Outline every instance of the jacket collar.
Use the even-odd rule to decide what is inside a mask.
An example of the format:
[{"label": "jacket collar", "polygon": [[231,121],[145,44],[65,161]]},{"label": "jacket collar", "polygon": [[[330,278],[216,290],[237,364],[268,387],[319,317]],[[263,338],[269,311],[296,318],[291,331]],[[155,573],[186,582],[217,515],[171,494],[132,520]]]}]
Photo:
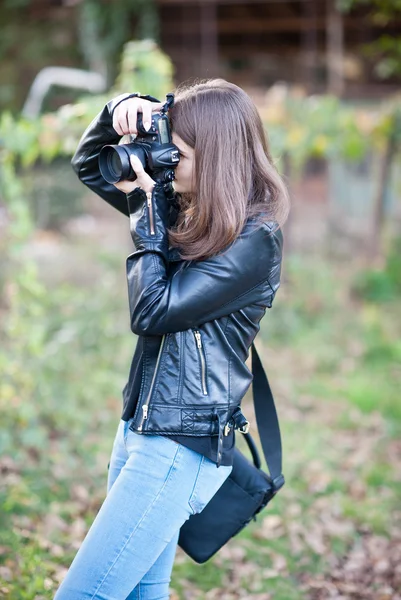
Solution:
[{"label": "jacket collar", "polygon": [[170,262],[181,261],[182,259],[179,254],[179,249],[175,247],[171,247],[168,251],[169,260]]}]

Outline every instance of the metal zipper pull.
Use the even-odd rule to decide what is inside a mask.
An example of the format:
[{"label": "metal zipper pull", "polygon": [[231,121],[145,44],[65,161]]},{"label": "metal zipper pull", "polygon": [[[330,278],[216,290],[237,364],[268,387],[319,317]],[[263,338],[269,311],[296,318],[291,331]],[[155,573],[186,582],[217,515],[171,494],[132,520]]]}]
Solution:
[{"label": "metal zipper pull", "polygon": [[147,202],[150,224],[150,231],[151,235],[155,235],[154,222],[153,216],[152,197],[152,192],[146,192]]},{"label": "metal zipper pull", "polygon": [[197,340],[197,345],[200,350],[202,348],[201,339],[200,333],[197,331],[195,331],[195,336]]},{"label": "metal zipper pull", "polygon": [[229,422],[228,421],[224,428],[224,436],[228,436],[230,432],[231,428],[231,426]]},{"label": "metal zipper pull", "polygon": [[148,418],[148,407],[147,405],[143,405],[142,407],[143,413],[143,418],[144,420]]}]

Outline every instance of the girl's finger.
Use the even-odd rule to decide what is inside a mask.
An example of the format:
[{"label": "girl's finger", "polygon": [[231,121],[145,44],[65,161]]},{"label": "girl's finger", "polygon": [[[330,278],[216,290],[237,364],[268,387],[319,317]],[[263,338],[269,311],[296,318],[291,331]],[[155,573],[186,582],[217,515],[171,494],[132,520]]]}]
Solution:
[{"label": "girl's finger", "polygon": [[133,134],[137,134],[137,115],[138,109],[140,112],[140,107],[135,103],[131,103],[129,106],[127,116],[129,133]]},{"label": "girl's finger", "polygon": [[124,108],[119,115],[119,121],[121,129],[122,130],[124,135],[128,134],[130,131],[129,132],[129,127],[128,116],[127,107],[124,107]]},{"label": "girl's finger", "polygon": [[118,115],[117,110],[115,110],[113,116],[113,122],[112,124],[114,129],[118,134],[118,135],[122,136],[124,135],[121,129],[118,119]]},{"label": "girl's finger", "polygon": [[132,167],[136,173],[137,177],[141,176],[144,174],[148,176],[149,177],[145,172],[142,163],[137,156],[133,154],[130,157]]},{"label": "girl's finger", "polygon": [[116,129],[121,136],[125,135],[125,129],[126,125],[125,125],[120,113],[117,113],[115,116],[116,120],[116,124],[114,128]]},{"label": "girl's finger", "polygon": [[152,108],[151,104],[147,103],[145,105],[145,102],[142,106],[142,112],[143,114],[142,119],[145,130],[147,131],[150,129],[152,118]]},{"label": "girl's finger", "polygon": [[132,167],[137,176],[136,182],[138,186],[142,188],[143,190],[147,192],[152,190],[156,182],[146,173],[140,160],[136,155],[131,155],[130,159]]}]

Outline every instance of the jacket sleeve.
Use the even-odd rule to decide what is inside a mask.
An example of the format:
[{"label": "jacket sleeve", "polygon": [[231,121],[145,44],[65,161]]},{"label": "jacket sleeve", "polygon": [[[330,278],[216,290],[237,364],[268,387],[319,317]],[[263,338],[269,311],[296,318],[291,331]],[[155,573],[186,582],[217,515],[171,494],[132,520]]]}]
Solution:
[{"label": "jacket sleeve", "polygon": [[270,308],[275,294],[280,284],[280,279],[283,237],[280,228],[273,232],[274,220],[257,226],[249,220],[239,237],[223,252],[201,261],[183,261],[183,267],[168,277],[168,238],[167,229],[169,201],[172,197],[171,184],[157,184],[150,195],[138,188],[127,194],[130,216],[130,228],[135,250],[126,260],[131,329],[136,335],[160,335],[184,330],[227,315],[255,302]]},{"label": "jacket sleeve", "polygon": [[138,93],[126,93],[116,97],[108,102],[103,109],[92,121],[83,133],[71,162],[72,167],[82,182],[111,205],[127,216],[129,216],[126,195],[112,184],[107,183],[102,176],[99,169],[98,162],[99,153],[103,146],[110,144],[118,144],[122,137],[114,129],[112,125],[113,113],[118,104],[131,97],[138,97],[156,102],[160,102],[155,98],[148,95],[143,96]]}]

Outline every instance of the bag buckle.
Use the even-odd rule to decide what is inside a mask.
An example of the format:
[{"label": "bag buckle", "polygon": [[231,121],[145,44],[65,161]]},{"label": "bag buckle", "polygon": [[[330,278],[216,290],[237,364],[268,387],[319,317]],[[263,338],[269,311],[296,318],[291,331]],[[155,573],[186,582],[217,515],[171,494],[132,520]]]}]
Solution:
[{"label": "bag buckle", "polygon": [[239,431],[244,434],[249,432],[250,424],[247,420],[246,422],[243,426],[239,427],[238,428]]},{"label": "bag buckle", "polygon": [[245,434],[249,432],[250,424],[243,414],[240,407],[237,407],[229,420],[224,427],[224,434],[226,437],[229,433],[231,428],[233,427],[242,433]]},{"label": "bag buckle", "polygon": [[285,480],[283,474],[280,474],[280,475],[276,477],[272,480],[273,492],[274,494],[278,492],[283,486],[285,482]]},{"label": "bag buckle", "polygon": [[[247,420],[246,423],[241,426],[242,427],[237,427],[236,429],[244,434],[249,432],[250,424]],[[231,429],[231,426],[229,422],[225,425],[224,430],[224,434],[226,437],[229,433]]]}]

